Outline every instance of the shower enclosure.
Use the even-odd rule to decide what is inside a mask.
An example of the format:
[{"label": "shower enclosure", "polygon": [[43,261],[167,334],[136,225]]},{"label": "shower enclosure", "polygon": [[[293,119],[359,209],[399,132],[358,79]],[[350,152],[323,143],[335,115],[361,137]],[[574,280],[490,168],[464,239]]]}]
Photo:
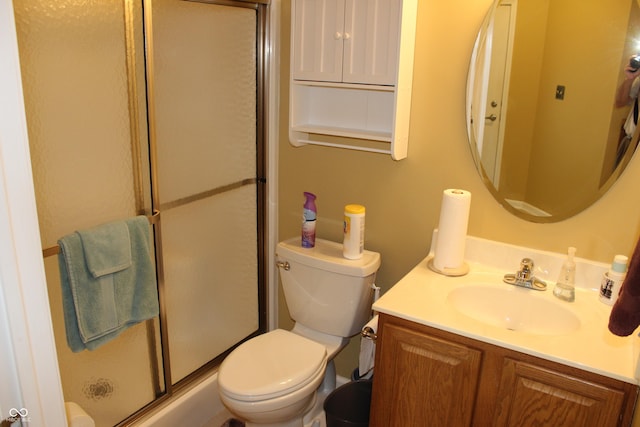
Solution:
[{"label": "shower enclosure", "polygon": [[[265,330],[266,319],[265,268],[265,146],[264,103],[266,20],[268,5],[258,2],[232,1],[130,0],[22,0],[14,2],[32,162],[50,303],[65,400],[77,402],[102,427],[127,423],[215,366],[235,345]],[[131,327],[112,341],[93,351],[72,352],[66,344],[57,255],[57,240],[68,233],[140,214],[148,215],[153,232],[161,315]]]}]

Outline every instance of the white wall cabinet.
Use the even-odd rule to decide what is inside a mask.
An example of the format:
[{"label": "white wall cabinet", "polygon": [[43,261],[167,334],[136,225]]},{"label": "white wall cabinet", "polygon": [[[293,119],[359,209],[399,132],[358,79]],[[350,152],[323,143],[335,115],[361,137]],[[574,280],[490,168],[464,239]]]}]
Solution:
[{"label": "white wall cabinet", "polygon": [[296,146],[312,144],[386,153],[397,161],[407,156],[407,150],[417,6],[417,0],[292,0],[290,110],[290,142]]},{"label": "white wall cabinet", "polygon": [[296,0],[293,22],[294,48],[293,80],[299,80],[382,85],[395,86],[398,59],[401,0]]}]

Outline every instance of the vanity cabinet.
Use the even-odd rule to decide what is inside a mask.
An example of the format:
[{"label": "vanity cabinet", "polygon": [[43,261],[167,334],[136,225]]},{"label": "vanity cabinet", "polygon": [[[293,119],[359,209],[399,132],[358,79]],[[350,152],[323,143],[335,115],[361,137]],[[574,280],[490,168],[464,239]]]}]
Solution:
[{"label": "vanity cabinet", "polygon": [[610,378],[412,322],[385,314],[380,314],[371,409],[371,426],[509,426],[517,427],[536,426],[598,427],[630,425],[638,390],[637,386]]},{"label": "vanity cabinet", "polygon": [[297,146],[311,144],[387,153],[397,160],[407,157],[407,149],[414,53],[417,0],[293,0],[291,15],[290,127],[289,134],[291,144]]}]

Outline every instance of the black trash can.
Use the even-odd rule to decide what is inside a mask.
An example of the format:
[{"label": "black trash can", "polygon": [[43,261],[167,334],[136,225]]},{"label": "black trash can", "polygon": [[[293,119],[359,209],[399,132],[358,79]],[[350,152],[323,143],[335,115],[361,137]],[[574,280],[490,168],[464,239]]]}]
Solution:
[{"label": "black trash can", "polygon": [[369,423],[369,413],[371,401],[372,385],[372,380],[360,380],[347,383],[339,387],[330,393],[325,399],[324,406],[327,427],[367,427]]}]

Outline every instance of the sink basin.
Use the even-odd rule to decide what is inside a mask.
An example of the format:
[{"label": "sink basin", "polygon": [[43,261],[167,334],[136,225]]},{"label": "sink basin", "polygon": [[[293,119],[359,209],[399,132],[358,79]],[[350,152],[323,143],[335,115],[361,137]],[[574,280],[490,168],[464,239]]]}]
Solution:
[{"label": "sink basin", "polygon": [[533,294],[531,290],[512,287],[503,288],[486,285],[475,285],[454,289],[448,295],[448,302],[459,312],[479,322],[500,328],[539,335],[562,335],[570,333],[580,328],[580,319],[567,307],[563,307],[561,302],[557,303]]}]

